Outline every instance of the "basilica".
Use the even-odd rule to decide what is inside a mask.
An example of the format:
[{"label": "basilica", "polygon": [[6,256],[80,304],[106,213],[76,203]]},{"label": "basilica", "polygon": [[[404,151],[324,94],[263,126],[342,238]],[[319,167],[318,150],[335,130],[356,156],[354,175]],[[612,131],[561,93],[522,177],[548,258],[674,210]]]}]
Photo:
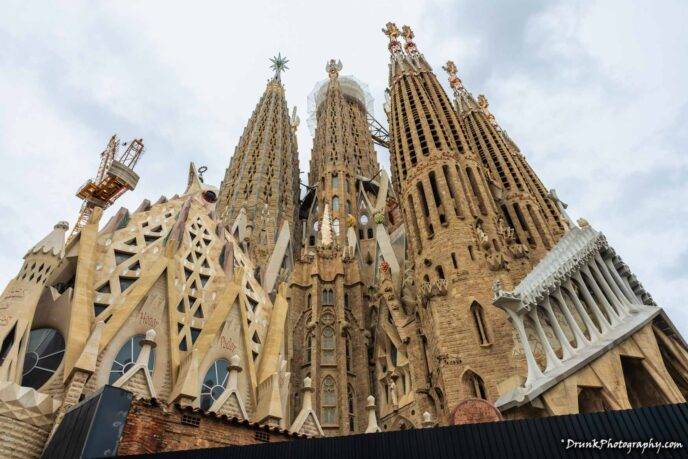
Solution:
[{"label": "basilica", "polygon": [[[221,185],[209,185],[193,162],[174,196],[142,200],[137,209],[106,209],[140,180],[134,169],[144,150],[142,139],[123,144],[114,136],[106,146],[97,176],[77,191],[84,204],[73,228],[63,220],[26,251],[22,267],[0,295],[0,452],[1,457],[38,457],[72,411],[108,385],[129,392],[140,408],[131,412],[123,428],[120,454],[218,446],[267,440],[344,435],[618,410],[685,402],[688,395],[688,346],[671,321],[592,221],[570,219],[564,201],[542,183],[517,145],[499,125],[484,95],[474,96],[463,84],[455,64],[449,60],[437,73],[425,59],[410,27],[388,23],[383,30],[389,51],[383,123],[374,118],[372,98],[364,82],[343,73],[342,61],[331,59],[309,98],[308,124],[314,137],[306,183],[301,183],[296,131],[300,121],[287,103],[283,74],[287,61],[281,55],[273,59],[273,71],[230,157]],[[167,424],[178,423],[189,429],[212,425],[214,435],[186,435]],[[134,428],[143,412],[157,420],[143,429]],[[381,168],[376,151],[388,152],[391,171]],[[144,438],[158,427],[156,443]],[[249,428],[251,435],[223,434]],[[439,82],[447,76],[449,92]]]}]

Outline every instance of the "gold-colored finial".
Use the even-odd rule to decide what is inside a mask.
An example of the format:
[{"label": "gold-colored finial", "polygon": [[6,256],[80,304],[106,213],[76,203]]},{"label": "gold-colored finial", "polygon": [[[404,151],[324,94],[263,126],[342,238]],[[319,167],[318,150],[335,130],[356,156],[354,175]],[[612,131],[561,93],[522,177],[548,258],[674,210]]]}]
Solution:
[{"label": "gold-colored finial", "polygon": [[402,48],[400,43],[397,39],[400,33],[395,23],[391,22],[388,22],[385,28],[382,29],[382,32],[388,37],[390,41],[388,47],[389,51],[393,54],[397,54],[401,52]]},{"label": "gold-colored finial", "polygon": [[409,55],[413,55],[418,54],[417,48],[413,40],[415,36],[414,32],[412,30],[407,24],[402,27],[402,35],[405,41],[404,49]]},{"label": "gold-colored finial", "polygon": [[396,25],[396,24],[392,22],[387,22],[386,27],[382,29],[382,31],[385,35],[389,37],[390,41],[395,40],[399,35],[399,30]]},{"label": "gold-colored finial", "polygon": [[487,109],[489,105],[488,101],[485,95],[480,94],[478,97],[477,101],[480,108],[485,109]]},{"label": "gold-colored finial", "polygon": [[446,64],[443,68],[449,75],[448,80],[452,89],[457,90],[463,87],[461,79],[457,76],[458,70],[454,62],[449,59]]},{"label": "gold-colored finial", "polygon": [[495,128],[500,129],[493,114],[488,109],[489,105],[488,101],[485,95],[480,94],[477,99],[478,106],[481,108],[486,117]]}]

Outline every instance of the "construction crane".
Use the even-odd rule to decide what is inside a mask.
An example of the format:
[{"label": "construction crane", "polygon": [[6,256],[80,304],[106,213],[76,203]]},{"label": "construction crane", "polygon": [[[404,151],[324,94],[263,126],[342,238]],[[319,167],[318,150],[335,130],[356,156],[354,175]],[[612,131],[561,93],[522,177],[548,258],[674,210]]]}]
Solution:
[{"label": "construction crane", "polygon": [[95,180],[90,179],[79,188],[76,194],[83,202],[78,219],[68,239],[70,241],[79,233],[88,221],[95,207],[100,207],[105,209],[111,205],[123,194],[128,190],[134,190],[140,177],[133,170],[143,151],[144,147],[142,139],[136,139],[122,145],[127,149],[118,157],[119,141],[113,134],[106,148],[101,154],[101,160]]}]

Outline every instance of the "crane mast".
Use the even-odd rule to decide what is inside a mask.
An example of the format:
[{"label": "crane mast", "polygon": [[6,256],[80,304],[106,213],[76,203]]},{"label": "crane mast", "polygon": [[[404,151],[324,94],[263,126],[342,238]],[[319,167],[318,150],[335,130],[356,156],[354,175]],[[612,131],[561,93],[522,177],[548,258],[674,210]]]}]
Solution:
[{"label": "crane mast", "polygon": [[101,159],[95,179],[90,179],[77,190],[76,196],[83,200],[78,218],[69,237],[69,242],[78,234],[88,221],[95,207],[100,207],[105,209],[111,205],[123,194],[128,190],[134,190],[140,177],[133,170],[143,152],[144,147],[142,139],[135,139],[130,142],[122,144],[127,148],[119,157],[118,152],[120,144],[117,136],[113,135],[101,155]]}]

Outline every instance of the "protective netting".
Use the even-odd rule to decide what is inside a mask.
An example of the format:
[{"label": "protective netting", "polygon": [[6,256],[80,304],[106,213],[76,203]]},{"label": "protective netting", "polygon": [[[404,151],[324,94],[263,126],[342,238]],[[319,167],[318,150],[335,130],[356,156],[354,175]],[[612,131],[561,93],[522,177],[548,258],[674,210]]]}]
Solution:
[{"label": "protective netting", "polygon": [[[350,75],[348,76],[339,76],[338,79],[342,93],[360,101],[371,116],[373,115],[373,110],[374,100],[366,84],[354,77]],[[317,106],[324,100],[329,82],[329,78],[317,83],[307,99],[308,125],[311,135],[315,135],[315,131],[317,124]]]}]

